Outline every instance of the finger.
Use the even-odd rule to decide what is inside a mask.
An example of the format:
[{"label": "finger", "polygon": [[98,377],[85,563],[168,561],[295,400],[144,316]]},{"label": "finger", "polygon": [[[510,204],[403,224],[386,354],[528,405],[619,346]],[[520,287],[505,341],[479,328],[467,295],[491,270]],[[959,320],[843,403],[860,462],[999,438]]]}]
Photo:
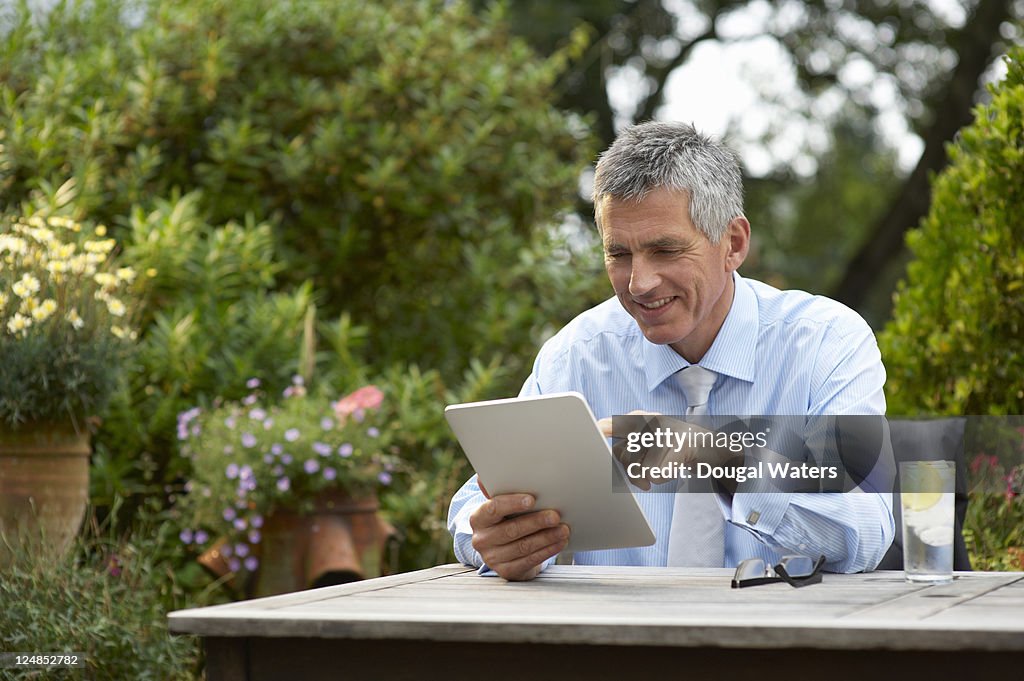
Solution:
[{"label": "finger", "polygon": [[512,542],[492,548],[481,554],[487,564],[506,564],[527,557],[544,548],[569,539],[569,529],[567,525],[561,523],[560,525],[542,530],[520,538]]},{"label": "finger", "polygon": [[478,486],[483,494],[487,499],[491,499],[491,494],[487,490],[482,481],[478,476],[477,482]]},{"label": "finger", "polygon": [[474,528],[472,540],[474,548],[483,555],[494,548],[515,542],[534,533],[557,525],[560,521],[560,516],[556,510],[544,510],[508,518],[497,524],[478,528]]},{"label": "finger", "polygon": [[470,524],[474,531],[478,529],[492,526],[503,522],[508,515],[526,512],[533,508],[535,501],[533,496],[526,494],[506,494],[504,495],[497,495],[480,505],[470,516]]},{"label": "finger", "polygon": [[511,581],[523,581],[532,579],[539,574],[543,563],[563,550],[568,543],[566,539],[539,549],[533,552],[528,556],[496,566],[492,566],[499,575]]},{"label": "finger", "polygon": [[613,419],[610,417],[606,417],[601,419],[597,422],[598,427],[604,437],[612,437],[613,431]]}]

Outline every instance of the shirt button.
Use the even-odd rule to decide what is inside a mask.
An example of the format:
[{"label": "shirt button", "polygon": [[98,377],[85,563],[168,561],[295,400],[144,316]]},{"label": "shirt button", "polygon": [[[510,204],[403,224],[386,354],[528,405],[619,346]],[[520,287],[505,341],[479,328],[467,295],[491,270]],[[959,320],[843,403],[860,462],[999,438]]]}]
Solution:
[{"label": "shirt button", "polygon": [[747,523],[751,525],[756,525],[760,517],[760,513],[757,511],[751,511],[747,518]]}]

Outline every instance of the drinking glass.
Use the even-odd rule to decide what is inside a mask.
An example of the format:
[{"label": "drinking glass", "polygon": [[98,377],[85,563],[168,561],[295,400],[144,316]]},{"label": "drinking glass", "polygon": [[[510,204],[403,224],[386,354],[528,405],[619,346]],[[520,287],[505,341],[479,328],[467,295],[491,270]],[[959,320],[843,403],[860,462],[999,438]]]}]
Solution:
[{"label": "drinking glass", "polygon": [[951,461],[915,461],[899,463],[900,474],[904,568],[906,581],[922,583],[941,583],[952,581],[954,520],[955,464]]}]

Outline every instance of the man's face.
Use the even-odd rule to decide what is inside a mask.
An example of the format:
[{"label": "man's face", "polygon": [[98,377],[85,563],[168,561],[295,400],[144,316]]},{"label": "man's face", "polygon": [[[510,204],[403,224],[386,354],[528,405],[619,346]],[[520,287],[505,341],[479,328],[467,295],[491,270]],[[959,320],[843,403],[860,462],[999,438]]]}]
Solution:
[{"label": "man's face", "polygon": [[662,188],[651,191],[641,202],[605,199],[602,214],[602,234],[606,270],[619,301],[636,321],[646,338],[653,343],[669,345],[689,361],[697,363],[711,345],[731,306],[733,290],[732,273],[744,259],[749,238],[749,226],[742,217],[734,220],[718,244],[714,244],[698,230],[689,217],[689,199],[687,194]]}]

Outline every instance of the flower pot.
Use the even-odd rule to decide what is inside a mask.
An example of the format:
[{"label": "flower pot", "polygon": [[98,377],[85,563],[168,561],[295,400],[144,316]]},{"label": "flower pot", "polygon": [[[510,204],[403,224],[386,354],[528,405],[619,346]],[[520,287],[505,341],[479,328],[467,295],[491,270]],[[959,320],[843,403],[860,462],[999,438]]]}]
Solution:
[{"label": "flower pot", "polygon": [[55,559],[64,555],[81,526],[88,499],[90,440],[88,432],[76,433],[71,425],[25,424],[17,431],[0,429],[0,568],[9,566],[20,551],[40,552]]},{"label": "flower pot", "polygon": [[[389,541],[395,537],[395,529],[378,515],[379,504],[375,494],[354,497],[340,491],[320,494],[311,513],[301,514],[285,509],[275,511],[267,517],[262,528],[262,539],[253,552],[259,561],[259,568],[240,586],[233,577],[227,583],[237,589],[243,587],[247,597],[260,597],[343,583],[380,576],[383,572],[383,556]],[[224,577],[231,571],[223,551],[227,541],[221,540],[199,557],[199,562],[217,577]]]},{"label": "flower pot", "polygon": [[378,515],[379,504],[375,494],[353,497],[342,491],[319,495],[312,513],[304,516],[285,510],[275,512],[266,518],[259,550],[260,565],[252,593],[258,597],[372,578],[382,575],[382,558],[388,540],[396,535],[394,529]]}]

